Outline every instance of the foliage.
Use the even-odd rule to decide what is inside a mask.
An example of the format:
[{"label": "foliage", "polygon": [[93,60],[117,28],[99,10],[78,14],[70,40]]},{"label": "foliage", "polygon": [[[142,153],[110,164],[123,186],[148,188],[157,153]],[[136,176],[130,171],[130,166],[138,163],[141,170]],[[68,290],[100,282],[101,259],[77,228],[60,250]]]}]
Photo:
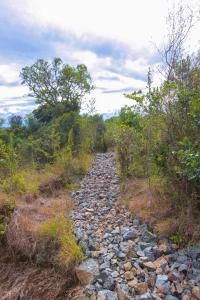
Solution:
[{"label": "foliage", "polygon": [[151,69],[148,73],[147,87],[146,91],[140,91],[124,95],[133,101],[133,105],[122,108],[118,117],[116,117],[106,122],[109,134],[108,141],[111,144],[116,145],[121,172],[123,176],[142,176],[148,178],[151,186],[153,178],[160,178],[159,182],[165,182],[165,192],[171,199],[172,208],[183,206],[188,203],[192,203],[193,207],[193,212],[199,210],[200,180],[200,133],[199,129],[200,105],[200,76],[199,53],[196,57],[189,57],[183,58],[173,63],[173,80],[169,79],[165,80],[159,88],[152,88]]},{"label": "foliage", "polygon": [[22,125],[22,117],[19,115],[14,115],[12,116],[11,116],[9,120],[10,126],[12,129],[19,129]]},{"label": "foliage", "polygon": [[185,242],[184,238],[181,234],[177,233],[177,234],[172,235],[170,238],[171,241],[179,246],[183,245]]},{"label": "foliage", "polygon": [[38,103],[44,105],[40,108],[39,112],[45,108],[46,108],[48,112],[48,108],[53,108],[58,109],[64,112],[64,109],[68,107],[68,111],[76,111],[80,109],[81,100],[86,94],[90,92],[92,88],[90,76],[85,65],[81,64],[76,67],[73,67],[69,65],[65,65],[60,58],[54,58],[51,63],[42,59],[37,60],[33,65],[24,67],[21,73],[22,83],[28,86],[30,90],[30,96],[35,97]]},{"label": "foliage", "polygon": [[60,250],[58,255],[58,259],[65,262],[66,263],[71,260],[80,262],[83,258],[84,257],[80,247],[76,244],[75,238],[73,234],[72,233],[73,228],[73,224],[70,220],[65,217],[62,217],[58,218],[54,218],[50,219],[45,223],[43,223],[39,230],[41,236],[47,237],[58,241],[60,246]]}]

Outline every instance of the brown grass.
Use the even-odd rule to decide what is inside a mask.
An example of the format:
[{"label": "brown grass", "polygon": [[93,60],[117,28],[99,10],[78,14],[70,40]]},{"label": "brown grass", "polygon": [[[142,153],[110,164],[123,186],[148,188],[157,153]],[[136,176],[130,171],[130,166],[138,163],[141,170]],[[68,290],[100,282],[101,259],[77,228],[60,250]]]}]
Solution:
[{"label": "brown grass", "polygon": [[62,192],[58,197],[54,198],[37,198],[34,202],[30,203],[25,203],[21,200],[18,201],[17,208],[14,213],[8,227],[6,231],[7,244],[13,255],[16,257],[22,256],[32,260],[41,253],[45,252],[47,262],[50,262],[54,253],[57,249],[56,242],[54,241],[50,241],[50,238],[45,238],[40,236],[39,231],[42,225],[50,219],[56,216],[59,216],[64,213],[68,214],[72,207],[72,203],[68,196]]},{"label": "brown grass", "polygon": [[48,267],[40,267],[28,264],[27,262],[16,262],[18,263],[5,262],[5,254],[2,252],[6,250],[4,249],[1,250],[0,268],[0,300],[14,300],[19,299],[34,300],[38,299],[49,300],[57,300],[72,299],[68,297],[68,289],[73,287],[77,283],[73,273],[73,268],[70,273],[64,273],[62,274],[55,271],[55,269]]},{"label": "brown grass", "polygon": [[172,207],[172,203],[170,200],[168,193],[165,189],[165,183],[159,180],[159,178],[153,179],[151,183],[146,179],[130,178],[132,179],[127,180],[122,189],[123,198],[123,202],[128,205],[129,208],[132,213],[138,216],[143,220],[151,225],[156,233],[162,238],[169,237],[173,235],[180,234],[185,242],[194,241],[198,241],[200,238],[200,229],[199,214],[195,214],[193,209],[192,204],[182,205],[182,207]]},{"label": "brown grass", "polygon": [[126,183],[123,192],[123,197],[124,201],[128,206],[131,212],[136,215],[146,222],[148,222],[161,237],[165,237],[170,235],[175,232],[177,227],[176,223],[176,219],[172,212],[170,203],[169,199],[166,198],[164,194],[158,193],[153,192],[149,185],[149,181],[145,179],[131,178]]}]

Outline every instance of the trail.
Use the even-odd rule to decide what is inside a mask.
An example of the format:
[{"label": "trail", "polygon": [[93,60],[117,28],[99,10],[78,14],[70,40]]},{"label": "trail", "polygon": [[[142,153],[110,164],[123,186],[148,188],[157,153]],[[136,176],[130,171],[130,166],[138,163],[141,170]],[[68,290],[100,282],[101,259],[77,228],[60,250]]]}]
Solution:
[{"label": "trail", "polygon": [[173,244],[166,240],[160,241],[157,236],[150,231],[147,224],[143,223],[136,217],[132,216],[126,207],[120,204],[120,181],[116,171],[116,165],[113,153],[97,154],[90,172],[84,178],[81,183],[80,188],[72,195],[75,203],[75,207],[71,214],[71,218],[75,221],[75,232],[78,242],[84,250],[87,259],[81,264],[77,270],[77,274],[80,280],[85,286],[85,295],[91,299],[107,300],[146,299],[161,299],[172,300],[181,299],[185,300],[194,299],[200,299],[200,249],[197,247],[188,247],[179,251]]}]

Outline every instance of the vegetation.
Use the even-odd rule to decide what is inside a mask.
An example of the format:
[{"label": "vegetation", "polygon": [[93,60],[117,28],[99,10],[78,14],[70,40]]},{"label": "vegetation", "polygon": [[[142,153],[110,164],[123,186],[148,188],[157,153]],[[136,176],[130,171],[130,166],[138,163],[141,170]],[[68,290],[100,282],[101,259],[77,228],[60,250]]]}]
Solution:
[{"label": "vegetation", "polygon": [[150,68],[148,73],[146,90],[125,94],[125,97],[133,100],[133,105],[122,108],[119,116],[107,121],[108,143],[116,146],[121,173],[123,178],[137,177],[145,180],[154,196],[159,197],[162,201],[159,206],[163,207],[163,202],[171,202],[168,206],[168,212],[171,216],[175,215],[175,219],[179,219],[180,223],[175,226],[175,236],[187,235],[185,240],[191,239],[192,235],[199,239],[196,228],[199,224],[198,220],[200,211],[200,129],[199,125],[200,115],[200,53],[189,55],[184,52],[184,42],[193,24],[193,16],[191,10],[186,17],[185,12],[182,7],[168,16],[169,28],[168,37],[164,44],[164,48],[160,50],[162,64],[159,70],[160,74],[164,76],[161,86],[157,87],[153,86],[153,76]]},{"label": "vegetation", "polygon": [[[63,193],[63,189],[68,192],[75,187],[79,180],[89,168],[93,151],[106,151],[105,140],[105,125],[101,115],[89,114],[81,115],[80,111],[84,96],[90,92],[92,88],[91,78],[85,65],[80,65],[73,67],[63,64],[61,59],[56,58],[50,63],[40,59],[31,66],[24,67],[21,73],[22,83],[28,86],[31,92],[30,96],[35,98],[38,106],[33,112],[24,119],[20,116],[14,114],[9,120],[9,127],[3,127],[4,119],[0,123],[0,232],[2,245],[6,246],[16,258],[30,260],[38,265],[47,265],[66,269],[83,259],[83,252],[76,243],[73,233],[73,224],[69,219],[67,215],[72,207],[69,197]],[[14,210],[18,212],[13,214]]]}]

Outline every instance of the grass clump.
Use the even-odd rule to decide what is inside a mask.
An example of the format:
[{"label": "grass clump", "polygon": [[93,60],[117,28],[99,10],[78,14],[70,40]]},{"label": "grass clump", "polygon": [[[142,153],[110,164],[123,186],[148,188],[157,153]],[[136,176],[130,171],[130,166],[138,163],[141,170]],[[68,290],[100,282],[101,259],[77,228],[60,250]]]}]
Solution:
[{"label": "grass clump", "polygon": [[73,234],[73,222],[67,218],[63,216],[59,216],[61,217],[55,217],[50,219],[46,222],[42,224],[39,230],[39,234],[44,237],[49,238],[59,243],[59,250],[57,256],[57,262],[60,266],[60,264],[64,265],[68,264],[72,262],[78,262],[82,261],[84,257],[81,249],[76,243],[75,238]]}]

